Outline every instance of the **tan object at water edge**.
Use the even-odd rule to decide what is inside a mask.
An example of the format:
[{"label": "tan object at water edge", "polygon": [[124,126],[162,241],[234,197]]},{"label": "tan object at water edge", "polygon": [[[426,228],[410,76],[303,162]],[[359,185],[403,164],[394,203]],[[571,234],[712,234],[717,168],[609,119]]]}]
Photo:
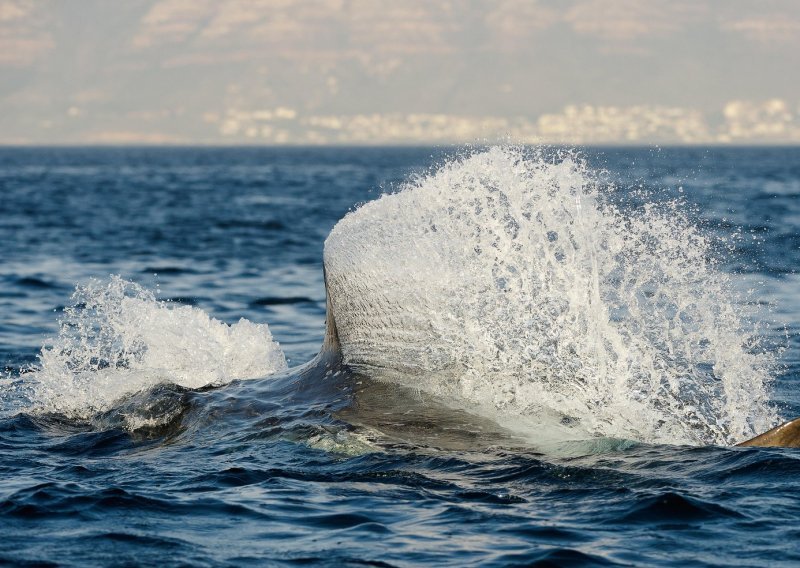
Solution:
[{"label": "tan object at water edge", "polygon": [[736,445],[739,446],[774,447],[788,447],[795,448],[800,447],[800,418],[795,418],[751,439]]}]

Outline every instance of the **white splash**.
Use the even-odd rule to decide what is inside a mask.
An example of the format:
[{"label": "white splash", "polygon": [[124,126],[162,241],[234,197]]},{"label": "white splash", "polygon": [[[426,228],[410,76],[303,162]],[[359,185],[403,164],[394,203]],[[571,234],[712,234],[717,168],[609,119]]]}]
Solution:
[{"label": "white splash", "polygon": [[257,378],[285,369],[287,365],[284,355],[265,324],[256,324],[244,319],[231,326],[210,317],[200,309],[157,301],[153,294],[136,284],[113,275],[108,281],[94,280],[83,286],[78,286],[60,324],[59,335],[41,349],[38,368],[22,376],[29,382],[34,408],[49,412],[58,412],[73,416],[86,416],[110,409],[121,397],[161,383],[167,382],[191,388],[224,384],[236,379]]},{"label": "white splash", "polygon": [[759,345],[757,329],[747,325],[742,299],[735,296],[729,276],[714,268],[708,239],[691,225],[675,204],[649,205],[624,214],[607,200],[609,193],[574,155],[545,158],[541,152],[498,147],[447,163],[437,172],[351,212],[335,226],[324,246],[329,293],[346,362],[363,373],[410,386],[515,422],[552,416],[584,434],[669,443],[733,443],[775,424],[776,414],[767,401],[773,357]]}]

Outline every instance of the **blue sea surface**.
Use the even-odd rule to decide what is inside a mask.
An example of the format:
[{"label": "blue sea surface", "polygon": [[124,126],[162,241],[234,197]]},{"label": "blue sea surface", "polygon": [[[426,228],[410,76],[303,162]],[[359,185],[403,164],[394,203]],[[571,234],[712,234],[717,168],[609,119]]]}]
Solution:
[{"label": "blue sea surface", "polygon": [[[153,291],[171,306],[192,306],[221,321],[267,323],[292,369],[314,358],[324,340],[326,304],[322,262],[323,242],[333,227],[348,211],[441,164],[460,150],[423,148],[6,148],[0,149],[0,410],[0,564],[42,566],[232,566],[255,565],[388,566],[611,566],[615,565],[796,566],[800,561],[800,449],[673,446],[623,440],[552,455],[506,443],[502,436],[458,433],[469,418],[419,399],[411,401],[425,417],[404,423],[395,414],[383,424],[392,435],[383,438],[367,435],[337,385],[300,385],[296,371],[196,390],[166,383],[127,399],[95,421],[30,410],[22,388],[47,339],[59,335],[59,320],[77,284],[117,275]],[[649,200],[680,199],[698,226],[712,238],[737,235],[735,247],[719,247],[719,266],[764,306],[764,332],[780,359],[771,389],[773,402],[784,420],[800,415],[800,277],[800,148],[590,148],[579,152],[623,196],[647,187]],[[136,412],[169,418],[135,430],[126,427],[125,417]],[[384,402],[413,395],[385,385]]]}]

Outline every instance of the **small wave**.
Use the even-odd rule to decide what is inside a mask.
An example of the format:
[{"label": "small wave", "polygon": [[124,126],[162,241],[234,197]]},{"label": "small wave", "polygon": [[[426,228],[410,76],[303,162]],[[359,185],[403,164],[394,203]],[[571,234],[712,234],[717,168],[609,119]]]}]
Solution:
[{"label": "small wave", "polygon": [[252,306],[262,306],[285,305],[308,303],[315,303],[313,299],[303,296],[277,297],[270,296],[256,299],[249,303]]},{"label": "small wave", "polygon": [[58,284],[48,280],[31,276],[18,278],[14,283],[15,285],[24,288],[57,288],[60,286]]},{"label": "small wave", "polygon": [[189,267],[166,265],[160,266],[148,266],[139,271],[144,274],[171,275],[200,274],[203,272]]},{"label": "small wave", "polygon": [[166,382],[191,389],[224,384],[233,380],[262,377],[287,368],[286,358],[265,324],[255,324],[243,318],[236,324],[228,325],[213,318],[200,309],[156,300],[153,294],[137,284],[113,276],[107,280],[94,280],[77,288],[72,298],[73,304],[65,309],[58,336],[45,344],[39,356],[39,364],[23,376],[32,408],[38,411],[58,413],[76,417],[93,416],[107,411],[126,396]]},{"label": "small wave", "polygon": [[543,552],[539,551],[521,554],[506,554],[498,557],[498,564],[506,566],[524,566],[538,568],[547,568],[555,566],[567,566],[587,568],[622,565],[599,556],[585,553],[575,549],[567,548],[554,548]]},{"label": "small wave", "polygon": [[668,492],[657,495],[645,497],[631,507],[629,511],[620,518],[621,522],[667,523],[674,522],[692,522],[709,521],[724,518],[745,518],[741,513],[714,503],[706,502],[696,498],[682,495],[674,492]]}]

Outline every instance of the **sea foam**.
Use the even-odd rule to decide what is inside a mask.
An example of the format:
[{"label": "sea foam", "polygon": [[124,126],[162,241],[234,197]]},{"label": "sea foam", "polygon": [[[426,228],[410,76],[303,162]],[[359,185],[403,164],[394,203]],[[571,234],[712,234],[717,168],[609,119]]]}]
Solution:
[{"label": "sea foam", "polygon": [[730,444],[773,426],[777,417],[767,398],[774,356],[759,343],[759,328],[749,322],[744,299],[735,293],[731,277],[715,267],[710,239],[692,225],[675,202],[622,209],[613,204],[612,193],[574,154],[546,155],[543,151],[496,147],[451,161],[436,171],[355,210],[337,224],[326,241],[324,255],[329,293],[346,364],[370,376],[407,385],[509,422],[548,417],[580,435],[618,437],[661,443]]}]

